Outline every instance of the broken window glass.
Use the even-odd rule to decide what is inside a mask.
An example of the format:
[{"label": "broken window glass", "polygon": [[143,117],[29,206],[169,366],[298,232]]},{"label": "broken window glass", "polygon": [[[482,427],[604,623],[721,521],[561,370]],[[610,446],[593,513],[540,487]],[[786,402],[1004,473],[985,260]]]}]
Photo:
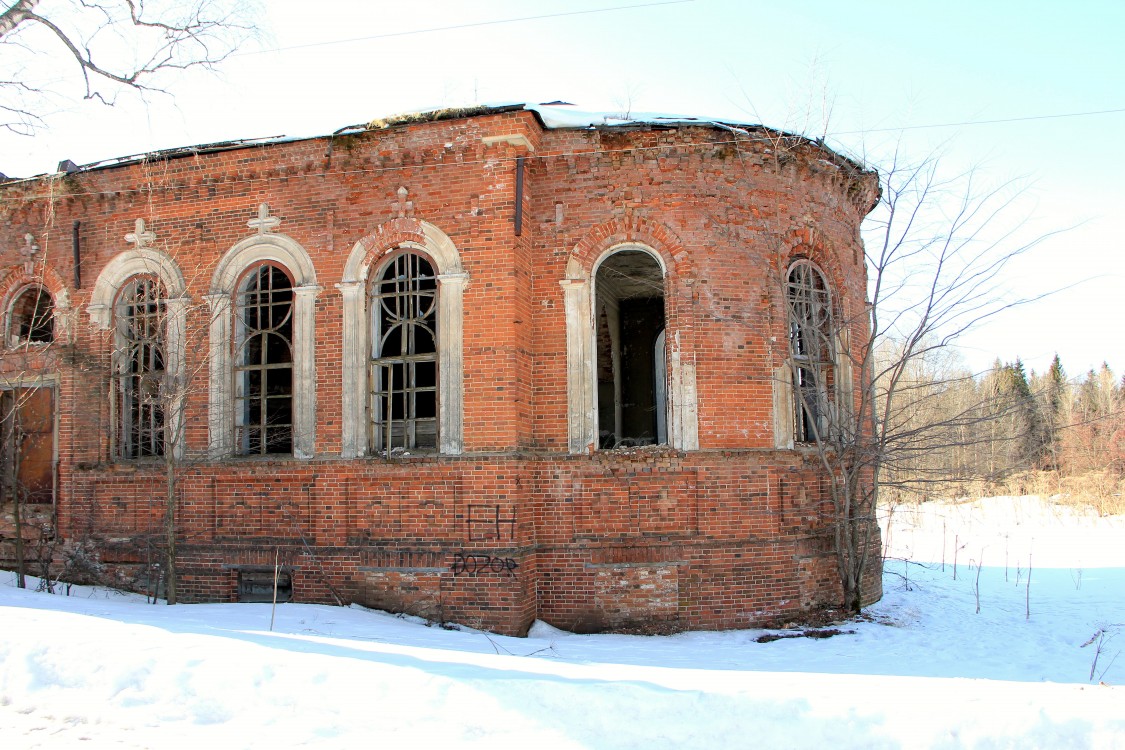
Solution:
[{"label": "broken window glass", "polygon": [[12,305],[9,326],[9,339],[14,346],[23,343],[50,343],[54,336],[54,310],[51,295],[43,287],[36,285],[23,290]]},{"label": "broken window glass", "polygon": [[116,413],[115,455],[119,458],[128,459],[165,455],[165,407],[162,388],[165,372],[165,305],[160,283],[153,277],[137,277],[128,282],[121,291],[116,307],[116,326],[118,347],[116,352],[114,402]]},{"label": "broken window glass", "polygon": [[799,443],[813,443],[828,437],[828,419],[834,361],[833,332],[830,295],[823,275],[808,261],[800,261],[792,265],[788,274],[786,294],[788,317],[790,355],[793,362],[794,420],[794,440]]}]

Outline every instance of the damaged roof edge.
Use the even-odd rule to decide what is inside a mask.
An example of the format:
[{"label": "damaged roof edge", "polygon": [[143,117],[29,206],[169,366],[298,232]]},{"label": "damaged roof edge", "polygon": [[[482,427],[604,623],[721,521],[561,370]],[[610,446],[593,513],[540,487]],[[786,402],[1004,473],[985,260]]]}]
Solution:
[{"label": "damaged roof edge", "polygon": [[[861,173],[869,171],[863,164],[828,147],[823,140],[784,131],[759,124],[744,123],[723,119],[656,113],[612,113],[583,111],[566,102],[553,101],[544,104],[505,103],[439,108],[378,118],[369,122],[344,126],[331,133],[307,136],[275,136],[232,140],[169,148],[107,159],[80,165],[64,160],[59,164],[70,163],[67,175],[123,166],[150,160],[167,160],[212,153],[349,135],[406,125],[476,117],[520,111],[529,111],[544,130],[584,129],[589,130],[696,127],[711,127],[751,138],[754,130],[766,133],[770,139],[796,139],[831,155],[835,164]],[[59,172],[20,178],[0,176],[0,183],[9,184],[37,180]]]}]

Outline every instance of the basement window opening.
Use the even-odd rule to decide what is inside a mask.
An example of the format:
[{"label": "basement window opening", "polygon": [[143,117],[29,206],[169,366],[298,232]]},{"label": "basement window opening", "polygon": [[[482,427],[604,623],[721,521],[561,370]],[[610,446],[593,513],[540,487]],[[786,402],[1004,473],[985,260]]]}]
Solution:
[{"label": "basement window opening", "polygon": [[[270,603],[274,601],[274,588],[275,572],[271,570],[254,571],[244,570],[239,572],[238,583],[238,603]],[[276,601],[280,603],[292,601],[292,580],[290,571],[282,570],[277,573],[277,594]]]},{"label": "basement window opening", "polygon": [[662,265],[649,253],[641,250],[625,249],[613,253],[600,264],[595,277],[595,332],[598,430],[598,444],[602,449],[667,443],[667,402],[664,281]]}]

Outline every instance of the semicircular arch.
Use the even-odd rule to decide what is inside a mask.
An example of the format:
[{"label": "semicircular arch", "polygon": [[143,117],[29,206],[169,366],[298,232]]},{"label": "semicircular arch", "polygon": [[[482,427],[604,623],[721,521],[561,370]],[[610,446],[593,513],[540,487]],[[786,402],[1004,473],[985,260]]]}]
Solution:
[{"label": "semicircular arch", "polygon": [[315,269],[307,252],[301,244],[286,235],[274,233],[250,236],[235,244],[221,260],[212,277],[211,294],[231,292],[243,272],[252,265],[263,262],[274,262],[284,267],[293,277],[294,286],[316,285]]},{"label": "semicircular arch", "polygon": [[151,248],[136,248],[119,253],[107,263],[96,280],[88,309],[94,323],[104,329],[108,329],[111,322],[111,313],[115,297],[122,284],[133,276],[154,275],[159,279],[169,298],[179,298],[185,294],[186,286],[183,275],[177,263],[165,253]]},{"label": "semicircular arch", "polygon": [[437,226],[422,220],[406,218],[400,218],[379,225],[376,230],[357,241],[353,246],[346,261],[342,279],[343,283],[365,281],[370,270],[387,254],[401,247],[419,250],[430,256],[436,266],[436,272],[440,275],[463,273],[459,251],[450,237]]},{"label": "semicircular arch", "polygon": [[688,277],[693,276],[693,267],[685,246],[679,238],[666,226],[643,218],[634,217],[630,220],[614,219],[592,228],[575,246],[568,257],[566,277],[570,279],[590,279],[600,261],[612,253],[629,246],[645,250],[658,257],[665,275]]}]

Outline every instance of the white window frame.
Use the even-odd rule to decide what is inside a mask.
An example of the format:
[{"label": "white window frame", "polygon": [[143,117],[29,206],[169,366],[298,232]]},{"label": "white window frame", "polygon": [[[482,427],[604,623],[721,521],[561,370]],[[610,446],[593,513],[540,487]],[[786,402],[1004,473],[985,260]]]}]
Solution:
[{"label": "white window frame", "polygon": [[237,454],[234,438],[232,342],[234,294],[244,272],[251,267],[267,263],[278,265],[288,272],[293,281],[294,302],[293,383],[293,458],[308,459],[315,455],[316,433],[315,300],[322,287],[317,286],[315,270],[308,254],[298,242],[283,234],[270,232],[251,236],[234,245],[221,260],[213,275],[209,292],[205,297],[210,307],[209,356],[210,364],[209,455],[215,459]]},{"label": "white window frame", "polygon": [[[114,325],[114,307],[119,293],[124,284],[135,277],[152,276],[158,279],[165,294],[165,372],[171,375],[174,383],[183,385],[185,381],[185,337],[187,309],[189,301],[183,276],[176,262],[164,252],[147,247],[132,249],[119,253],[104,267],[96,280],[87,310],[95,327],[108,332]],[[170,441],[175,459],[183,458],[183,387],[176,387],[176,395],[165,415],[166,433],[166,452]],[[115,333],[114,344],[116,348],[120,344]]]},{"label": "white window frame", "polygon": [[668,284],[667,265],[660,253],[643,243],[625,242],[606,248],[587,271],[573,254],[568,262],[566,278],[560,281],[563,288],[567,343],[568,452],[582,455],[598,448],[597,357],[597,298],[594,282],[599,267],[610,255],[627,250],[643,251],[655,258],[660,267],[664,284],[667,360],[667,444],[678,450],[699,450],[696,372],[693,360],[684,354],[684,343],[677,328],[666,324],[674,298]]},{"label": "white window frame", "polygon": [[[337,286],[343,296],[342,436],[341,455],[347,459],[368,455],[368,385],[367,380],[371,323],[367,308],[367,282],[369,274],[382,267],[383,259],[401,249],[424,254],[433,266],[438,282],[437,340],[438,378],[438,453],[444,455],[459,455],[464,451],[463,424],[463,294],[469,278],[462,268],[459,251],[448,235],[430,222],[409,218],[400,218],[381,226],[377,230],[354,245],[346,262],[342,280]],[[407,235],[417,238],[384,244],[381,234]]]}]

